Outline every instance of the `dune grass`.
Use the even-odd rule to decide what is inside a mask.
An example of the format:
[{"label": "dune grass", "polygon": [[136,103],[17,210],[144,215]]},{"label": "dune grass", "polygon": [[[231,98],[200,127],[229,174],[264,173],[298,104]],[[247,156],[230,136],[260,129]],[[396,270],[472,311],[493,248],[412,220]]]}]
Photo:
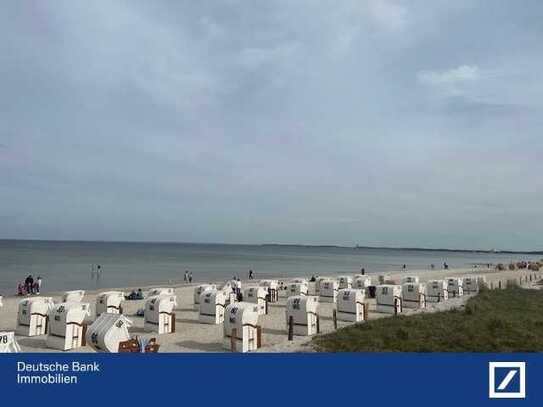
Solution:
[{"label": "dune grass", "polygon": [[516,287],[509,287],[503,290],[485,290],[476,296],[468,300],[464,309],[408,316],[399,316],[375,320],[350,326],[329,334],[314,338],[313,343],[317,351],[340,352],[530,352],[543,351],[543,290],[529,290]]}]

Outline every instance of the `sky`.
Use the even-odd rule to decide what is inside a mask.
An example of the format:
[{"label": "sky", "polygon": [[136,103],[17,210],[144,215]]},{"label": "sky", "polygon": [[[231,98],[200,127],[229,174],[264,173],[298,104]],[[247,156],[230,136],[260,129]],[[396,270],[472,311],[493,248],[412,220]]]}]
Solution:
[{"label": "sky", "polygon": [[362,1],[267,0],[133,1],[4,2],[0,18],[0,238],[251,243],[281,243],[543,250],[543,3],[539,1]]}]

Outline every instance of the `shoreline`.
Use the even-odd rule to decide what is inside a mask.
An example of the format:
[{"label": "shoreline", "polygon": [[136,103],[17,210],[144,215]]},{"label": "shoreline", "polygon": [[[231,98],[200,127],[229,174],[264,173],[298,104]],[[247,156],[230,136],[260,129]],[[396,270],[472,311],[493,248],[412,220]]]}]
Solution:
[{"label": "shoreline", "polygon": [[[87,294],[95,295],[105,291],[122,291],[127,293],[140,288],[144,291],[161,286],[176,288],[189,287],[194,287],[203,284],[213,284],[220,285],[232,279],[228,278],[223,280],[200,280],[190,283],[186,283],[179,280],[164,280],[157,282],[147,282],[137,286],[107,287],[83,289]],[[421,269],[400,271],[396,270],[382,271],[373,272],[369,271],[364,274],[369,277],[376,277],[383,274],[392,278],[400,278],[404,275],[409,275],[413,274],[423,276],[429,273],[435,274],[442,273],[444,278],[449,274],[454,275],[454,273],[461,272],[467,274],[481,274],[486,275],[503,272],[492,268],[483,268],[466,267],[462,268],[449,268],[448,270],[440,268],[433,269]],[[252,282],[257,283],[261,280],[273,279],[280,281],[289,281],[298,278],[305,278],[309,279],[311,276],[304,275],[280,276],[268,276],[267,273],[265,277],[250,280],[246,278],[240,280],[245,284]],[[71,290],[53,290],[51,291],[41,291],[39,296],[51,297],[62,296],[65,292]],[[355,276],[361,274],[358,272],[330,272],[322,276],[331,277],[335,277],[343,275]],[[3,299],[18,298],[22,299],[35,296],[37,294],[20,296],[16,294],[8,295],[3,294]],[[490,263],[481,263],[480,267]],[[521,270],[517,269],[512,272],[520,272]],[[77,287],[72,290],[77,290]]]}]

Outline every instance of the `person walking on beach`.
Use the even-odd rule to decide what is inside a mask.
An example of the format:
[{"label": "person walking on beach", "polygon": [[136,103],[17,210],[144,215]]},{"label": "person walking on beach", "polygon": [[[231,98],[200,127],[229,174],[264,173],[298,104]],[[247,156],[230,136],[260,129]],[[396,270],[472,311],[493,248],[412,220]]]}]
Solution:
[{"label": "person walking on beach", "polygon": [[38,276],[36,281],[35,284],[35,288],[36,294],[40,294],[42,282],[42,280],[41,276]]},{"label": "person walking on beach", "polygon": [[365,275],[365,268],[362,267],[361,270],[361,275]]},{"label": "person walking on beach", "polygon": [[241,290],[241,280],[238,278],[236,278],[236,288],[235,286],[236,297],[238,302],[242,302],[243,300],[243,296]]},{"label": "person walking on beach", "polygon": [[188,277],[189,273],[188,270],[185,270],[184,277],[184,282],[187,283],[188,281]]},{"label": "person walking on beach", "polygon": [[192,272],[189,272],[188,279],[189,279],[189,283],[192,283],[193,277]]},{"label": "person walking on beach", "polygon": [[254,279],[254,274],[252,270],[250,269],[248,274],[248,278],[251,280]]}]

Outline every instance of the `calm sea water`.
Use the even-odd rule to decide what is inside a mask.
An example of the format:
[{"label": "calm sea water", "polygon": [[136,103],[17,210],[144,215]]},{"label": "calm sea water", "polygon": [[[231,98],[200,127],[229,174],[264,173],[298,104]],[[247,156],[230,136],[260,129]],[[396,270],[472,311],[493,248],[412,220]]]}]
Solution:
[{"label": "calm sea water", "polygon": [[[356,273],[363,267],[370,273],[389,271],[399,271],[404,263],[411,269],[428,269],[432,263],[439,267],[445,261],[452,267],[466,267],[476,263],[487,263],[508,262],[513,258],[530,259],[530,256],[513,255],[414,251],[390,249],[364,249],[329,247],[307,247],[205,244],[89,242],[23,241],[0,240],[0,295],[14,294],[17,283],[30,274],[34,277],[41,276],[43,280],[42,290],[51,291],[146,285],[170,281],[182,282],[184,270],[192,271],[195,282],[225,280],[235,275],[246,278],[249,268],[254,271],[257,278]],[[103,270],[101,279],[91,278],[91,266],[99,263]]]}]

